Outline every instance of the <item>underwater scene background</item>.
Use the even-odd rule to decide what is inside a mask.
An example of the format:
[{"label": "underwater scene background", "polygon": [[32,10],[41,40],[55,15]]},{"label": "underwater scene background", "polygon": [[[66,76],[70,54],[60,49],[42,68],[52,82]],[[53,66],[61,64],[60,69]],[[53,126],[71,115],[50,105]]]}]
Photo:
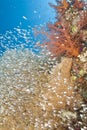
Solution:
[{"label": "underwater scene background", "polygon": [[10,0],[6,1],[0,1],[0,130],[87,130],[87,2],[82,0],[48,0],[44,1],[40,0]]},{"label": "underwater scene background", "polygon": [[[14,0],[7,0],[9,1],[2,0],[4,1],[0,1],[0,34],[0,44],[1,42],[0,49],[0,55],[6,50],[10,48],[11,49],[17,48],[17,46],[21,48],[21,46],[27,46],[27,48],[31,48],[29,47],[32,46],[34,42],[36,42],[32,32],[32,28],[33,28],[39,25],[39,26],[43,26],[44,25],[49,21],[54,21],[53,17],[54,17],[55,14],[53,8],[52,10],[50,6],[49,8],[48,2],[51,2],[48,0],[43,2],[42,0],[38,1],[39,0],[31,1],[31,2],[28,0],[18,0],[20,1]],[[53,0],[52,2],[54,2]]]}]

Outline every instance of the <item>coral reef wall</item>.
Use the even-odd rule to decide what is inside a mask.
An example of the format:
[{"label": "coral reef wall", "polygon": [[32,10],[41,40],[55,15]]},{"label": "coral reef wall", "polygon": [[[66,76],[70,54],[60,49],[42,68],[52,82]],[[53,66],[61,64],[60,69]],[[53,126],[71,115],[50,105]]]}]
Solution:
[{"label": "coral reef wall", "polygon": [[76,0],[69,2],[65,0],[61,1],[56,0],[57,5],[49,4],[54,8],[55,8],[57,13],[56,22],[53,24],[49,24],[47,32],[43,32],[47,37],[46,41],[44,41],[43,45],[38,45],[44,49],[43,54],[39,55],[36,55],[27,49],[11,49],[4,53],[2,57],[0,57],[0,130],[87,130],[87,10],[86,5],[84,1]]}]

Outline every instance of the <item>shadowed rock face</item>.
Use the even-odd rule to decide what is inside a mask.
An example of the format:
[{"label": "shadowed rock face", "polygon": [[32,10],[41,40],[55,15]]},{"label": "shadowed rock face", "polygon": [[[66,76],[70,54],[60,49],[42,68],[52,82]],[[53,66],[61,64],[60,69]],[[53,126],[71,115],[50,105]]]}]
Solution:
[{"label": "shadowed rock face", "polygon": [[43,96],[45,100],[45,101],[44,100],[42,101],[44,105],[44,101],[45,103],[46,101],[45,105],[45,109],[47,113],[47,119],[49,116],[51,112],[53,115],[52,120],[53,118],[54,123],[54,124],[53,124],[51,124],[54,129],[53,125],[56,124],[57,124],[57,130],[62,130],[64,129],[63,124],[61,126],[61,121],[62,117],[60,116],[63,110],[68,111],[66,110],[71,110],[69,111],[73,112],[74,108],[77,104],[78,107],[80,105],[81,97],[78,93],[76,96],[75,92],[74,83],[71,79],[70,71],[71,69],[72,63],[72,59],[68,58],[62,58],[62,60],[60,64],[56,64],[51,71],[51,73],[48,77],[48,81],[46,93],[43,94]]},{"label": "shadowed rock face", "polygon": [[58,64],[53,68],[51,72],[53,73],[49,76],[49,83],[50,89],[47,93],[46,95],[49,101],[52,102],[53,102],[54,105],[52,106],[56,107],[55,109],[59,107],[60,109],[64,109],[67,105],[69,106],[74,97],[74,86],[73,88],[74,84],[71,81],[70,75],[70,71],[72,63],[72,59],[68,58],[63,58],[60,64]]},{"label": "shadowed rock face", "polygon": [[47,68],[43,67],[41,62],[38,64],[28,52],[21,53],[21,55],[15,54],[13,52],[3,57],[1,61],[0,68],[1,73],[0,76],[0,90],[1,88],[0,95],[0,125],[0,130],[52,130],[64,130],[63,125],[61,125],[61,118],[60,116],[61,110],[71,109],[72,111],[76,101],[77,103],[80,99],[79,95],[76,96],[74,92],[74,84],[75,83],[71,82],[70,72],[72,64],[72,59],[68,58],[63,58],[60,64],[56,64],[51,70],[50,74],[44,73],[47,72]]}]

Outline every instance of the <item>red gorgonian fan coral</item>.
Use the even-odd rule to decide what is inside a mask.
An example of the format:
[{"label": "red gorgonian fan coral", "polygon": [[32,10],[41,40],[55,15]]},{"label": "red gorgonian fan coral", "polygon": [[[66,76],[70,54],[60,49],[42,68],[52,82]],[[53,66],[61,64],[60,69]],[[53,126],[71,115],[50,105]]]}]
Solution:
[{"label": "red gorgonian fan coral", "polygon": [[[66,1],[68,0],[62,0],[64,1],[60,2],[57,0],[56,0],[58,5],[53,5],[51,4],[52,7],[56,9],[57,13],[56,22],[53,24],[48,24],[48,32],[45,33],[48,39],[45,43],[42,43],[47,46],[47,47],[54,56],[65,55],[65,56],[74,57],[78,56],[80,54],[83,47],[83,32],[86,32],[81,30],[85,28],[87,29],[87,10],[84,2],[82,1],[76,0],[72,0],[74,1],[70,3]],[[87,33],[87,31],[86,33],[85,36]]]}]

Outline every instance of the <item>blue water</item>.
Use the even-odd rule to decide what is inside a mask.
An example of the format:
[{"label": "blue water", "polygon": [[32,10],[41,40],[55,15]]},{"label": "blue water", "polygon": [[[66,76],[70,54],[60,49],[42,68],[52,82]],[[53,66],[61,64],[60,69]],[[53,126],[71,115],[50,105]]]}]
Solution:
[{"label": "blue water", "polygon": [[51,2],[51,3],[55,3],[55,0],[44,0],[46,1],[40,0],[6,0],[0,0],[0,55],[1,55],[8,49],[13,49],[22,47],[31,48],[32,48],[35,43],[38,40],[34,37],[32,29],[36,26],[41,27],[39,26],[43,26],[49,22],[54,22],[55,18],[55,14],[54,10],[50,7],[48,3]]}]

